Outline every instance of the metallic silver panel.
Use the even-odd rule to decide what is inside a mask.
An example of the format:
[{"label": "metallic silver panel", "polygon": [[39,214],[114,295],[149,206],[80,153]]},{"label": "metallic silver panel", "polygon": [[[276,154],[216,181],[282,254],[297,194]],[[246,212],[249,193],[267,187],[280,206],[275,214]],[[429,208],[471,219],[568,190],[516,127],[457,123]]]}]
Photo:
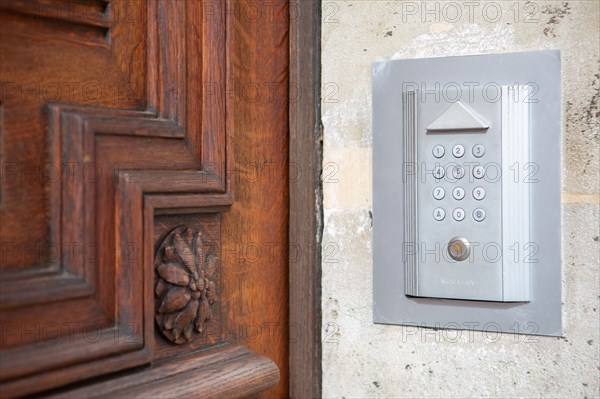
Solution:
[{"label": "metallic silver panel", "polygon": [[[417,209],[418,233],[418,296],[427,297],[495,301],[503,301],[503,273],[501,253],[502,234],[501,179],[501,101],[486,101],[485,93],[450,86],[437,97],[434,86],[419,90],[417,113],[418,127],[417,131],[418,205]],[[472,244],[469,259],[458,262],[448,255],[447,247],[452,237],[463,237]],[[453,128],[462,125],[471,115],[480,128],[466,130]],[[447,195],[442,201],[434,199],[431,192],[439,187],[445,188]],[[421,128],[441,119],[447,129],[433,130]],[[487,215],[484,221],[476,222],[473,218],[473,212],[477,209],[483,209]],[[483,200],[476,200],[472,193],[478,187],[484,188],[487,194]],[[440,158],[433,156],[432,149],[441,144],[446,149],[445,155]],[[486,149],[484,157],[475,157],[472,148],[482,144]],[[447,216],[442,220],[436,220],[431,216],[439,208],[444,209]],[[479,180],[472,175],[478,166],[485,169],[486,175]],[[445,172],[444,177],[438,180],[432,171],[440,166]],[[453,189],[462,189],[465,196],[458,200],[453,196]],[[462,168],[464,176],[456,179],[453,174],[454,168]],[[456,220],[453,214],[457,210],[464,214],[463,220]],[[462,150],[460,156],[455,156],[453,149],[458,145]],[[452,110],[464,110],[462,115]]]},{"label": "metallic silver panel", "polygon": [[405,290],[408,295],[418,295],[418,263],[416,246],[418,234],[417,229],[417,175],[413,172],[416,164],[417,143],[416,138],[417,126],[416,91],[404,92],[403,105],[404,127],[403,131],[404,143],[403,183],[405,187],[404,206],[405,223],[404,228],[405,235],[404,250],[405,257],[404,261],[406,277],[405,282]]},{"label": "metallic silver panel", "polygon": [[[557,50],[523,53],[386,61],[375,63],[373,67],[373,189],[374,322],[381,323],[497,331],[547,335],[561,335],[561,321],[560,160],[561,155],[560,54]],[[433,89],[442,94],[437,98],[438,110],[435,115],[417,115],[417,128],[431,124],[450,104],[453,90],[482,92],[484,88],[492,89],[515,85],[531,87],[530,120],[530,161],[535,168],[520,170],[520,174],[535,172],[536,183],[530,185],[530,241],[539,247],[531,265],[531,302],[510,303],[412,297],[405,295],[405,270],[403,266],[406,217],[404,210],[403,157],[405,146],[402,128],[405,122],[403,112],[398,112],[403,105],[403,93],[409,91],[423,91],[432,98]],[[498,100],[485,102],[482,108],[466,103],[489,122],[490,130],[486,133],[471,133],[491,142],[486,147],[486,156],[493,158],[501,155],[501,136],[492,132],[501,123],[489,119],[493,107],[501,107],[499,95]],[[491,185],[485,198],[499,202],[487,205],[486,221],[501,220],[501,198],[492,191],[501,189],[501,183]],[[481,228],[461,235],[451,228],[453,222],[448,224],[448,239],[457,236],[480,238]],[[431,152],[432,141],[418,141],[418,152]],[[436,141],[441,140],[448,151],[452,140],[440,133]],[[419,294],[424,295],[433,287],[419,286]],[[502,288],[493,294],[500,301],[505,294]],[[429,276],[438,275],[433,262]],[[418,281],[435,281],[421,274]],[[452,217],[452,209],[446,209],[446,218]],[[464,136],[465,143],[470,146],[469,136]],[[420,133],[419,140],[427,140]],[[460,284],[464,277],[455,279]],[[417,110],[421,104],[417,98]],[[465,157],[471,156],[466,149]]]},{"label": "metallic silver panel", "polygon": [[530,258],[537,248],[537,244],[530,241],[530,201],[529,188],[533,181],[527,176],[517,176],[522,172],[526,173],[531,165],[529,162],[530,148],[529,119],[529,104],[526,100],[529,96],[528,86],[502,86],[502,225],[503,301],[530,301]]}]

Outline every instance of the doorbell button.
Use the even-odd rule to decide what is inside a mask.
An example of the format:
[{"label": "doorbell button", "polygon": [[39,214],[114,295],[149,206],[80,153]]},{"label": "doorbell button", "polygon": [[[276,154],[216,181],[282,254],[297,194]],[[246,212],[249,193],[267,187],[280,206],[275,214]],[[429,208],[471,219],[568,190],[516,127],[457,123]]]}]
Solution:
[{"label": "doorbell button", "polygon": [[440,158],[444,156],[445,152],[445,148],[441,145],[437,145],[433,148],[432,152],[434,157],[436,158]]},{"label": "doorbell button", "polygon": [[450,240],[447,247],[448,253],[453,260],[459,261],[463,261],[469,257],[470,253],[471,245],[465,238],[461,237],[455,237]]}]

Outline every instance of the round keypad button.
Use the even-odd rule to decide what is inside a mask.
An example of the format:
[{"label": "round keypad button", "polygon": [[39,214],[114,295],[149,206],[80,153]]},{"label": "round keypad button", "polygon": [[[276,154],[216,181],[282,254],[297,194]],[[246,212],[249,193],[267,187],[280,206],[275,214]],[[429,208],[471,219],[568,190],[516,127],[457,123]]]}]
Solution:
[{"label": "round keypad button", "polygon": [[479,208],[478,208],[474,210],[473,215],[473,219],[478,222],[482,222],[485,219],[486,215],[485,211],[483,209]]},{"label": "round keypad button", "polygon": [[477,178],[475,179],[479,179],[483,178],[485,174],[485,170],[483,166],[479,165],[473,168],[473,177]]},{"label": "round keypad button", "polygon": [[465,190],[461,187],[455,187],[452,192],[453,198],[457,200],[462,200],[465,196]]},{"label": "round keypad button", "polygon": [[445,217],[446,213],[444,209],[442,208],[435,208],[433,214],[434,219],[438,221],[442,221]]},{"label": "round keypad button", "polygon": [[433,148],[432,152],[434,157],[436,158],[440,158],[444,156],[445,152],[445,148],[441,145],[437,145]]},{"label": "round keypad button", "polygon": [[468,258],[470,253],[471,245],[464,237],[454,237],[449,241],[447,248],[449,254],[454,260],[458,261],[462,261]]},{"label": "round keypad button", "polygon": [[465,171],[463,167],[459,165],[456,165],[452,167],[452,175],[454,178],[455,179],[460,179],[464,177],[465,173]]},{"label": "round keypad button", "polygon": [[463,146],[461,145],[455,145],[452,150],[452,154],[457,158],[461,158],[464,154],[465,150]]},{"label": "round keypad button", "polygon": [[445,189],[441,187],[435,187],[433,191],[433,195],[434,199],[439,200],[443,199],[445,196]]},{"label": "round keypad button", "polygon": [[439,165],[438,165],[436,166],[435,166],[432,173],[434,178],[438,179],[438,180],[443,178],[445,174],[445,171],[443,167]]},{"label": "round keypad button", "polygon": [[465,211],[461,208],[455,208],[452,214],[454,219],[457,221],[462,221],[465,217]]},{"label": "round keypad button", "polygon": [[484,188],[480,187],[476,187],[473,191],[473,197],[477,200],[481,200],[484,198],[485,198],[486,193]]},{"label": "round keypad button", "polygon": [[480,158],[485,154],[485,148],[483,145],[479,144],[478,144],[473,147],[472,152],[475,157]]}]

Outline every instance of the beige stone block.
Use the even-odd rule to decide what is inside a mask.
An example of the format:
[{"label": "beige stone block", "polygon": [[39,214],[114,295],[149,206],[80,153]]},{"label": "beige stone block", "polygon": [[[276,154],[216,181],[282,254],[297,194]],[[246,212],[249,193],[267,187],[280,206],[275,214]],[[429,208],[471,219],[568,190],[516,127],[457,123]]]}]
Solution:
[{"label": "beige stone block", "polygon": [[370,207],[372,202],[372,171],[371,152],[370,148],[325,148],[323,166],[323,179],[324,209],[341,209]]}]

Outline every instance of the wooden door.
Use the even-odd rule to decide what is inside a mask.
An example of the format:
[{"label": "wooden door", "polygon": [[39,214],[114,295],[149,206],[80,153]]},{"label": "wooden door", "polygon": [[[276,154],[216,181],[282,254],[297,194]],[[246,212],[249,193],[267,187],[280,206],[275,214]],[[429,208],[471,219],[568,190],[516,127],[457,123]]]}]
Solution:
[{"label": "wooden door", "polygon": [[1,19],[0,54],[1,59],[0,146],[2,177],[0,183],[0,397],[16,397],[35,394],[63,397],[251,397],[285,397],[288,391],[288,30],[288,3],[279,1],[263,6],[249,0],[0,0]]}]

